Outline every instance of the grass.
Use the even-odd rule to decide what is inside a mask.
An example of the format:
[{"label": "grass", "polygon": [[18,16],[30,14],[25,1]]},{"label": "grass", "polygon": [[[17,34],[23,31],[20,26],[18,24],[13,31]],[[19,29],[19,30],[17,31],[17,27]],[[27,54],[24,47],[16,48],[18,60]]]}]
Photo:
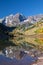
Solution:
[{"label": "grass", "polygon": [[43,27],[38,29],[34,32],[38,34],[39,33],[43,33]]},{"label": "grass", "polygon": [[43,38],[37,38],[34,40],[38,43],[43,45]]},{"label": "grass", "polygon": [[36,38],[35,41],[39,44],[37,46],[38,50],[43,51],[43,39],[39,38]]}]

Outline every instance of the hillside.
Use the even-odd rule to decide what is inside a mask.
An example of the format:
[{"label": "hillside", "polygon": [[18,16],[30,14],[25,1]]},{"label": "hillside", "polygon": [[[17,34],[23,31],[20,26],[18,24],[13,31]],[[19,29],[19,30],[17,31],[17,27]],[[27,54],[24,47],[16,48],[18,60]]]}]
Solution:
[{"label": "hillside", "polygon": [[[41,49],[39,48],[43,49],[43,22],[39,21],[40,22],[37,22],[26,29],[27,28],[23,27],[22,28],[21,30],[19,25],[19,28],[17,28],[11,32],[15,37],[12,38],[14,39],[10,40],[14,43],[14,42],[18,45],[22,45],[24,47],[29,48],[28,47],[28,43],[31,48],[33,47],[33,49],[35,45],[35,48]],[[27,43],[27,47],[26,44],[25,43]],[[34,46],[31,46],[32,45]],[[24,44],[24,46],[23,45]]]},{"label": "hillside", "polygon": [[[37,22],[36,19],[37,17],[32,16],[33,18],[30,17],[29,20],[24,20],[25,17],[23,15],[21,15],[23,18],[22,18],[24,21],[21,22],[21,21],[19,21],[19,26],[17,20],[15,21],[13,19],[17,17],[18,20],[18,17],[20,16],[20,14],[19,15],[18,14],[14,16],[14,18],[12,18],[13,16],[8,16],[8,18],[7,18],[7,23],[6,24],[5,23],[3,24],[3,22],[6,22],[6,21],[3,20],[2,23],[0,23],[0,49],[2,49],[8,47],[8,46],[12,46],[12,45],[15,46],[15,45],[21,48],[21,47],[26,49],[29,49],[29,48],[37,48],[37,49],[40,49],[40,48],[43,49],[42,47],[43,47],[43,18],[42,17],[43,17],[43,14],[42,17],[41,16],[37,18],[39,18],[39,20]],[[8,25],[6,26],[6,24],[9,24],[11,22],[11,24],[15,24],[16,21],[17,25],[15,26],[15,25],[12,26],[12,25]],[[34,23],[31,23],[30,20],[31,19],[31,21],[33,21],[33,18],[35,19],[34,21]],[[8,20],[10,20],[9,22]],[[5,19],[6,20],[6,18]],[[19,20],[20,20],[21,18]],[[11,18],[11,19],[10,19]],[[12,20],[13,20],[13,21]],[[14,22],[14,23],[13,23]]]},{"label": "hillside", "polygon": [[32,35],[38,33],[43,33],[43,22],[41,23],[42,22],[38,22],[33,25],[35,27],[32,28],[31,26],[31,29],[27,29],[25,32],[25,34]]},{"label": "hillside", "polygon": [[24,25],[16,27],[16,29],[12,31],[13,35],[15,33],[16,34],[17,33],[21,33],[25,35],[33,35],[37,33],[37,34],[42,33],[43,35],[43,22],[39,21],[41,22],[37,22],[34,24],[30,24],[29,26],[29,23],[27,27]]}]

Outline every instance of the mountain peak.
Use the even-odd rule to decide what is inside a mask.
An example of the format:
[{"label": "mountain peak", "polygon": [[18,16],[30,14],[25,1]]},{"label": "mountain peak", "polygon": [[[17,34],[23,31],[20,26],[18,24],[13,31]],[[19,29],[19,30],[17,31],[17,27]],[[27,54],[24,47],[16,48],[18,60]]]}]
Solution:
[{"label": "mountain peak", "polygon": [[19,23],[24,21],[25,19],[26,21],[26,17],[23,15],[19,13],[18,13],[14,15],[12,14],[10,15],[5,17],[2,23],[5,25],[9,26],[10,25],[15,25],[19,24]]},{"label": "mountain peak", "polygon": [[21,13],[17,13],[14,15],[21,15]]},{"label": "mountain peak", "polygon": [[19,13],[17,13],[16,15],[15,13],[15,18],[16,16],[19,17],[20,16],[25,17],[23,14]]},{"label": "mountain peak", "polygon": [[14,17],[17,19],[17,17],[20,21],[21,22],[25,20],[26,20],[26,18],[23,14],[17,13],[17,15],[16,13]]}]

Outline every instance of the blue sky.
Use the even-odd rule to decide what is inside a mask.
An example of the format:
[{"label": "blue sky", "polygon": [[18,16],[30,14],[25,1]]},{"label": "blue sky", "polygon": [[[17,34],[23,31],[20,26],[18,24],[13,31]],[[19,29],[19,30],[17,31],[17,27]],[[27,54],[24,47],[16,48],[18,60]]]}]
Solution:
[{"label": "blue sky", "polygon": [[0,0],[0,18],[4,17],[11,14],[21,13],[25,15],[26,16],[34,15],[39,14],[43,14],[43,0]]}]

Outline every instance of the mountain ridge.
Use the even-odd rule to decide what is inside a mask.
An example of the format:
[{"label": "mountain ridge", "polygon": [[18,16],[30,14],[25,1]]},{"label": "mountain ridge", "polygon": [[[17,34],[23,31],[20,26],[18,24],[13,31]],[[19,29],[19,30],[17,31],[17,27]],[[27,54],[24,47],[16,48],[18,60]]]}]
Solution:
[{"label": "mountain ridge", "polygon": [[1,23],[7,26],[11,26],[9,27],[14,26],[15,27],[16,26],[24,24],[29,24],[29,23],[33,24],[39,21],[43,18],[43,14],[33,15],[35,16],[29,16],[27,17],[22,14],[18,13],[14,15],[12,14],[10,15],[5,17],[5,18],[0,19],[0,22],[3,22]]}]

